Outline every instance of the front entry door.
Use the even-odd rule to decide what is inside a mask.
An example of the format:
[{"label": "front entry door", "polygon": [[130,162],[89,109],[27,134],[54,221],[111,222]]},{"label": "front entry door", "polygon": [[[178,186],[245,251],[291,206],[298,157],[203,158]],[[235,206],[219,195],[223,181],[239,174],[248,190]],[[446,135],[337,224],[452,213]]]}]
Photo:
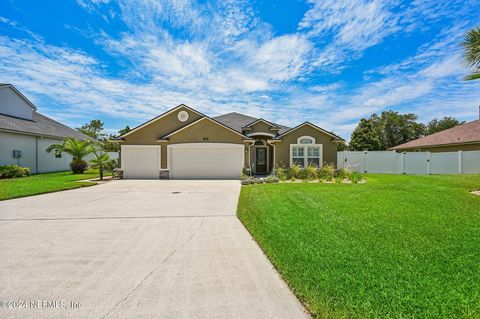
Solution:
[{"label": "front entry door", "polygon": [[266,152],[266,148],[256,148],[256,173],[266,173],[267,171],[267,163]]}]

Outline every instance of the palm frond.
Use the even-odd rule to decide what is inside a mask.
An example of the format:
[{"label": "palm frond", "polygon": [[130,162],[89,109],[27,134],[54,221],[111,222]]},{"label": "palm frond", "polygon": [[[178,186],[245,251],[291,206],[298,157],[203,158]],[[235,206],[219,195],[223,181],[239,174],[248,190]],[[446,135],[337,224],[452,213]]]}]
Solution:
[{"label": "palm frond", "polygon": [[464,77],[464,80],[468,80],[467,81],[471,80],[475,80],[480,79],[480,73],[475,73],[468,75]]},{"label": "palm frond", "polygon": [[464,48],[464,59],[466,64],[471,67],[478,68],[480,67],[480,27],[478,27],[473,29],[466,33],[464,37],[464,41],[461,43]]}]

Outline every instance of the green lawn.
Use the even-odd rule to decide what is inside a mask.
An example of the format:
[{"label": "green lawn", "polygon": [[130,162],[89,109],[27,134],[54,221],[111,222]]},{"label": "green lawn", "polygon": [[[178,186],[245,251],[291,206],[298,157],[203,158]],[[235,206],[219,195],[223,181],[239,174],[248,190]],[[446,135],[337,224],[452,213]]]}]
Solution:
[{"label": "green lawn", "polygon": [[34,195],[82,187],[95,185],[95,183],[89,182],[78,182],[76,181],[98,177],[98,170],[90,170],[82,174],[74,174],[70,171],[66,172],[49,173],[43,174],[33,175],[29,177],[9,179],[0,179],[0,200],[4,200],[14,198]]},{"label": "green lawn", "polygon": [[366,175],[368,184],[267,184],[243,186],[238,207],[238,215],[295,293],[316,318],[480,318],[480,196],[471,195],[468,191],[480,188],[480,176],[438,176]]}]

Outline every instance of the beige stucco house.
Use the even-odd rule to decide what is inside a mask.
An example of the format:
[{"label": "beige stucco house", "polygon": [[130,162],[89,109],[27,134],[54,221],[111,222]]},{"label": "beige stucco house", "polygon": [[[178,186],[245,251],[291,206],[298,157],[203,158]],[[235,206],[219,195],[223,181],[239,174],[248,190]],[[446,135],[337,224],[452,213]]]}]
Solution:
[{"label": "beige stucco house", "polygon": [[286,127],[260,118],[256,118],[234,112],[212,118],[182,104],[142,124],[115,140],[121,144],[120,167],[124,178],[178,179],[199,178],[238,178],[244,168],[257,175],[270,174],[275,166],[288,166],[294,163],[304,166],[311,164],[318,166],[336,162],[337,142],[342,141],[340,137],[309,122],[305,122],[293,128]]}]

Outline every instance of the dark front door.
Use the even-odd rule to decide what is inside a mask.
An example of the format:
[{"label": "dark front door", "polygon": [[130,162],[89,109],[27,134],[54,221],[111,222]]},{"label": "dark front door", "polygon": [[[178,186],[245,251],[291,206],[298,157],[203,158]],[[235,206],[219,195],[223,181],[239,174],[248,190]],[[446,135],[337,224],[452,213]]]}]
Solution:
[{"label": "dark front door", "polygon": [[266,148],[256,148],[256,173],[266,173],[267,171],[267,163],[266,152]]}]

